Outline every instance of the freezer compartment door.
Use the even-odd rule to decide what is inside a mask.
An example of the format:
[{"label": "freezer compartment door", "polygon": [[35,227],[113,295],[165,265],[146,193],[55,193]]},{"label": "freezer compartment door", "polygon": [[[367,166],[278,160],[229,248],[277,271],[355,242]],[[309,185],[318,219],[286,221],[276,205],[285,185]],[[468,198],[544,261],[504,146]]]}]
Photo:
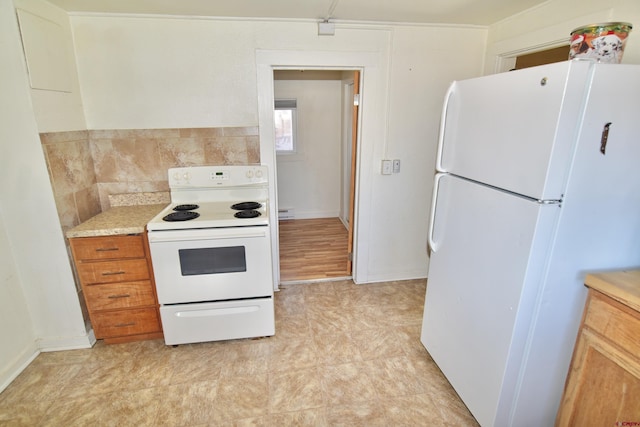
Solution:
[{"label": "freezer compartment door", "polygon": [[441,128],[441,145],[439,149],[438,167],[444,171],[537,199],[561,199],[585,95],[589,71],[592,66],[590,62],[565,62],[455,82],[450,89],[444,107]]},{"label": "freezer compartment door", "polygon": [[499,412],[509,405],[513,395],[537,294],[537,287],[546,262],[547,250],[560,209],[553,205],[542,205],[525,198],[449,175],[439,178],[439,188],[435,211],[433,236],[437,249],[431,256],[425,303],[421,341],[457,392],[481,425],[501,425],[495,421],[507,415]]}]

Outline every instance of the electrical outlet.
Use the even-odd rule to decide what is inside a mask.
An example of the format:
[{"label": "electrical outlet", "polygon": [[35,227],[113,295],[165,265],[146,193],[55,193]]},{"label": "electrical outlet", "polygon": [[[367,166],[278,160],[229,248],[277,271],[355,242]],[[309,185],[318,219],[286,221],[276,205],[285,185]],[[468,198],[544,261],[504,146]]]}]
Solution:
[{"label": "electrical outlet", "polygon": [[394,159],[393,162],[393,173],[399,173],[400,171],[400,160],[398,159]]},{"label": "electrical outlet", "polygon": [[382,160],[382,172],[381,170],[382,175],[388,175],[392,174],[392,161],[390,160]]}]

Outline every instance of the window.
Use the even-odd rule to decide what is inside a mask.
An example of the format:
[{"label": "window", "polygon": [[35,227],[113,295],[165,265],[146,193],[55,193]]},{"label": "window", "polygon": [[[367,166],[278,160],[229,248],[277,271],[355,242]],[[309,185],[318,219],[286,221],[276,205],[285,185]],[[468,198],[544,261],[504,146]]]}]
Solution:
[{"label": "window", "polygon": [[276,152],[281,154],[288,153],[295,153],[297,144],[296,139],[296,107],[297,101],[294,99],[276,99],[274,108],[275,132],[275,142]]}]

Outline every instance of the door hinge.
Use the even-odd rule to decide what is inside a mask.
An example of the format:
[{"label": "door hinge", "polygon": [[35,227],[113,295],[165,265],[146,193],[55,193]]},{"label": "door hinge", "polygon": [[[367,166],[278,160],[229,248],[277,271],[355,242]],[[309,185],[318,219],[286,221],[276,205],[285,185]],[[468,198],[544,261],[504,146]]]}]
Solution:
[{"label": "door hinge", "polygon": [[354,94],[354,98],[353,103],[354,106],[359,106],[360,102],[360,94]]},{"label": "door hinge", "polygon": [[353,252],[349,252],[348,255],[348,259],[349,261],[353,261]]}]

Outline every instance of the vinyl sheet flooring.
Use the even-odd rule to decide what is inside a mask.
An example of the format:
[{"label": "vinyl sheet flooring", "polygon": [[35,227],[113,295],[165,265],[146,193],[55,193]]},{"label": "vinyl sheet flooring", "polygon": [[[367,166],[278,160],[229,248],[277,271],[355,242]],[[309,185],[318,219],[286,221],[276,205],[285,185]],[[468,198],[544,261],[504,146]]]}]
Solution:
[{"label": "vinyl sheet flooring", "polygon": [[0,426],[390,426],[477,426],[476,422],[422,346],[419,340],[426,281],[416,280],[355,286],[352,281],[321,282],[283,286],[276,294],[276,335],[272,337],[183,345],[172,347],[159,340],[107,345],[100,341],[91,349],[41,353],[0,395]]}]

